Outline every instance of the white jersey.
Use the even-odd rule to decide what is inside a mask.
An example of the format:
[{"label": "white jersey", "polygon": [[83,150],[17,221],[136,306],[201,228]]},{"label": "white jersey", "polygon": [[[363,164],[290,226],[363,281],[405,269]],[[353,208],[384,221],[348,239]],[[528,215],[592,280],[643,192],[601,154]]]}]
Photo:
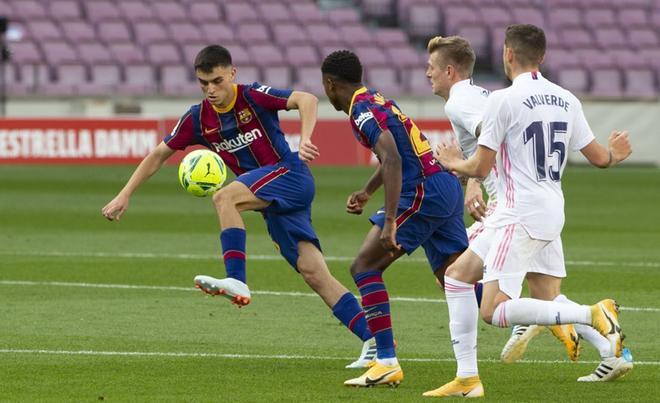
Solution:
[{"label": "white jersey", "polygon": [[574,151],[580,150],[594,140],[594,136],[585,118],[580,101],[570,92],[547,80],[539,72],[527,72],[516,77],[510,87],[495,91],[488,98],[478,144],[498,152],[496,157],[498,204],[494,213],[486,221],[487,227],[497,227],[520,222],[532,238],[551,241],[558,237],[564,224],[564,201],[560,180],[567,159],[566,154],[569,148]]},{"label": "white jersey", "polygon": [[[457,137],[465,157],[468,158],[476,152],[477,144],[476,130],[482,119],[489,91],[481,87],[474,85],[470,79],[466,79],[455,83],[450,89],[448,100],[445,104],[445,112],[451,123],[453,130]],[[488,195],[488,201],[490,205],[496,201],[496,178],[493,170],[484,181],[484,186]]]}]

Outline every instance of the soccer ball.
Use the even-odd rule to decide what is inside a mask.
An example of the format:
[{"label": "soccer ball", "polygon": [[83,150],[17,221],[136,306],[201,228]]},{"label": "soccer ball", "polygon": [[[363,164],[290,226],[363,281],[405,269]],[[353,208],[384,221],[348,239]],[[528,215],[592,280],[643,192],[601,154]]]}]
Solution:
[{"label": "soccer ball", "polygon": [[188,192],[196,196],[201,197],[213,194],[222,186],[226,179],[226,166],[220,157],[216,154],[209,150],[202,149],[193,151],[186,155],[180,164],[178,173],[180,185]]}]

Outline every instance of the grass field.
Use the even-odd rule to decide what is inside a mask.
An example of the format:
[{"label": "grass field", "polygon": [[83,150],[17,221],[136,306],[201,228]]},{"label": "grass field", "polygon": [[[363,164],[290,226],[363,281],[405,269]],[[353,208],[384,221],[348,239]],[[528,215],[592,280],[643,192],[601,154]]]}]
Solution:
[{"label": "grass field", "polygon": [[[0,401],[159,401],[316,402],[423,401],[420,394],[453,378],[455,369],[448,331],[447,309],[420,252],[402,260],[386,272],[398,348],[406,378],[399,388],[348,389],[341,382],[362,372],[342,368],[358,355],[361,344],[337,322],[318,297],[313,296],[300,278],[277,256],[258,213],[245,215],[248,228],[248,279],[254,294],[252,305],[238,311],[224,299],[207,297],[192,288],[192,278],[199,273],[222,276],[216,217],[209,199],[191,198],[178,187],[174,167],[166,167],[137,193],[120,223],[110,223],[101,218],[100,209],[121,187],[134,167],[0,166]],[[590,373],[599,361],[596,351],[585,343],[580,363],[569,363],[562,348],[547,332],[531,343],[524,362],[508,366],[497,361],[510,332],[481,324],[479,343],[480,370],[488,401],[658,401],[660,364],[660,208],[660,169],[624,168],[606,171],[569,166],[564,179],[567,218],[563,238],[569,276],[562,291],[574,300],[590,304],[604,297],[616,297],[624,308],[621,322],[638,365],[626,378],[611,384],[578,384],[575,378]],[[369,176],[369,168],[314,168],[318,188],[313,219],[334,274],[354,292],[347,268],[369,227],[365,218],[344,214],[344,199]],[[375,200],[369,211],[380,207]]]}]

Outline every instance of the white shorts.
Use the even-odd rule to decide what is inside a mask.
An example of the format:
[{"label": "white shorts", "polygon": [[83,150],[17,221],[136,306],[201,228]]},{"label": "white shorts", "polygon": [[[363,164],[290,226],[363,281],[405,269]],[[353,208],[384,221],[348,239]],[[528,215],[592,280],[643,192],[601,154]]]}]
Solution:
[{"label": "white shorts", "polygon": [[[542,240],[532,239],[528,233],[521,224],[512,224],[498,228],[484,227],[474,238],[468,247],[484,261],[484,270],[483,283],[498,281],[500,290],[512,298],[519,298],[522,290],[522,282],[537,258],[542,261],[555,255],[556,247],[545,250],[552,242]],[[548,267],[536,268],[536,272],[544,272],[549,271]],[[562,247],[560,240],[558,246]]]},{"label": "white shorts", "polygon": [[[566,277],[566,269],[561,238],[560,237],[552,241],[538,252],[533,258],[527,272],[546,274],[555,277],[562,278]],[[484,231],[485,226],[483,221],[475,221],[470,227],[466,229],[470,245],[478,235]],[[486,217],[492,214],[496,206],[496,202],[491,203],[489,202],[487,206]],[[485,261],[483,256],[479,256]]]}]

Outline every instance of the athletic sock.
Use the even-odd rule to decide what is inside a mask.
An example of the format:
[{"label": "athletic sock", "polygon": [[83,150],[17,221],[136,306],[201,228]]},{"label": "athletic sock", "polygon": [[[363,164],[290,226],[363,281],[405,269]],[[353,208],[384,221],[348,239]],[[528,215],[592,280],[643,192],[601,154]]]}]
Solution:
[{"label": "athletic sock", "polygon": [[449,327],[453,349],[457,363],[457,377],[468,377],[478,375],[477,356],[477,335],[478,315],[479,315],[475,293],[475,288],[473,285],[445,276],[444,280],[445,284],[445,297],[447,301],[449,316]]},{"label": "athletic sock", "polygon": [[[614,357],[614,352],[612,351],[611,344],[608,339],[603,336],[591,326],[580,324],[575,324],[574,327],[577,333],[583,338],[593,345],[599,352],[601,358],[605,358]],[[556,302],[567,304],[580,305],[569,299],[565,295],[561,294],[553,300]]]},{"label": "athletic sock", "polygon": [[386,363],[393,360],[383,361],[387,359],[394,359],[393,362],[396,362],[393,333],[391,323],[389,297],[382,278],[382,272],[378,271],[372,271],[355,274],[354,280],[362,297],[362,305],[365,313],[365,317],[371,334],[375,337],[377,346],[377,358],[387,365],[395,365]]},{"label": "athletic sock", "polygon": [[363,341],[367,341],[373,337],[370,331],[362,308],[354,295],[349,292],[344,294],[332,308],[333,313],[346,327]]},{"label": "athletic sock", "polygon": [[477,304],[477,305],[480,309],[482,298],[483,288],[483,284],[482,282],[478,282],[474,284],[474,288]]},{"label": "athletic sock", "polygon": [[221,232],[220,237],[223,253],[223,257],[227,276],[246,283],[246,263],[245,265],[246,256],[245,252],[246,246],[246,233],[245,229],[239,228],[227,228]]},{"label": "athletic sock", "polygon": [[531,325],[535,324],[542,325],[574,324],[576,323],[591,324],[591,312],[589,306],[565,304],[552,301],[545,301],[529,298],[520,298],[505,301],[499,304],[494,311],[491,323],[496,326],[501,327],[509,327],[512,325]]}]

